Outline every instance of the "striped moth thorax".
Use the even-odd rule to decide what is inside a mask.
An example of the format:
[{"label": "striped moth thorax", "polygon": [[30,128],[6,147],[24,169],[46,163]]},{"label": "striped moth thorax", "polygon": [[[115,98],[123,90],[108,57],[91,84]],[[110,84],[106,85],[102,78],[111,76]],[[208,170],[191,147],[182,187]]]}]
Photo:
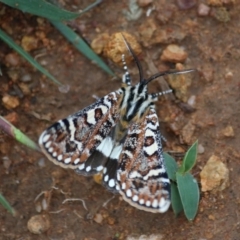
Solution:
[{"label": "striped moth thorax", "polygon": [[124,38],[127,48],[131,53],[138,67],[140,79],[139,83],[135,85],[131,85],[131,79],[123,57],[125,73],[122,80],[122,87],[116,91],[108,94],[91,105],[76,113],[56,122],[42,133],[39,139],[39,144],[42,150],[49,159],[56,164],[62,167],[75,169],[77,173],[85,175],[91,175],[102,172],[103,176],[102,180],[104,185],[111,191],[120,193],[125,201],[139,209],[155,213],[167,211],[170,205],[170,182],[165,167],[161,140],[162,136],[159,129],[159,123],[155,108],[154,102],[158,100],[158,97],[171,91],[149,94],[147,90],[148,83],[158,77],[169,74],[179,74],[193,71],[191,70],[159,73],[145,80],[142,73],[142,68],[137,58],[128,43]]}]

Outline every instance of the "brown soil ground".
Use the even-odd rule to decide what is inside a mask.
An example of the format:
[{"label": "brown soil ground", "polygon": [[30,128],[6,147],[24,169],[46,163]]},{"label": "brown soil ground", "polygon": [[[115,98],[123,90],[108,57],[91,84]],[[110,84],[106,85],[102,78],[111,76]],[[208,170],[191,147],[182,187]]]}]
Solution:
[{"label": "brown soil ground", "polygon": [[[202,17],[198,16],[198,4],[187,10],[180,10],[175,1],[160,0],[142,8],[142,16],[136,20],[128,21],[123,13],[123,9],[128,9],[128,1],[105,1],[73,22],[81,31],[85,39],[90,42],[102,33],[110,33],[125,31],[135,35],[143,49],[140,59],[147,77],[152,74],[148,66],[154,64],[159,71],[174,64],[163,63],[160,59],[163,50],[169,43],[175,43],[184,48],[189,56],[183,65],[187,68],[196,68],[198,72],[189,74],[192,82],[185,96],[196,96],[195,111],[189,113],[173,102],[161,99],[157,105],[162,132],[168,141],[165,150],[187,149],[197,138],[205,151],[198,155],[197,165],[193,170],[194,175],[198,180],[200,171],[212,155],[217,155],[230,171],[229,185],[224,191],[201,193],[200,205],[197,216],[193,222],[189,222],[182,213],[177,218],[171,209],[163,214],[155,214],[142,211],[132,207],[117,195],[112,199],[113,194],[97,183],[90,177],[79,176],[71,170],[63,169],[53,164],[42,155],[22,145],[2,132],[0,136],[0,191],[17,211],[15,218],[0,205],[0,239],[50,239],[55,240],[66,239],[132,239],[169,239],[189,240],[218,239],[235,240],[240,239],[239,214],[240,193],[239,189],[240,181],[239,151],[240,133],[240,79],[240,49],[239,35],[240,23],[240,4],[228,4],[221,8],[212,6],[210,15]],[[0,62],[3,75],[0,79],[0,91],[1,99],[5,94],[14,95],[19,99],[19,105],[14,109],[7,109],[1,100],[0,107],[0,115],[9,117],[15,126],[36,141],[43,130],[54,122],[87,106],[95,101],[93,94],[100,97],[119,88],[121,81],[108,75],[78,52],[63,36],[46,21],[10,8],[0,4],[1,13],[0,26],[12,36],[19,45],[24,35],[38,38],[38,43],[30,53],[61,82],[70,86],[68,93],[61,93],[56,85],[31,67],[26,61],[13,55],[14,60],[18,60],[16,64],[9,63],[6,56],[14,52],[4,43],[0,41]],[[28,220],[37,213],[45,200],[47,209],[41,212],[50,222],[49,230],[39,235],[32,234],[27,227]],[[149,21],[154,21],[157,27],[157,31],[162,30],[171,36],[154,44],[140,34],[142,27],[146,29]],[[61,1],[65,8],[73,11],[88,5],[87,1]],[[84,200],[87,207],[86,211],[81,201],[62,203],[66,198],[79,198]],[[119,76],[122,72],[121,67],[109,63],[111,67]],[[230,125],[235,133],[228,137],[224,131]],[[136,83],[137,81],[136,66],[130,65]],[[152,89],[160,89],[157,79],[152,85]],[[31,78],[27,83],[21,77],[29,74]],[[156,7],[147,18],[146,13],[152,6]],[[45,193],[35,200],[41,192]],[[224,22],[229,16],[231,21]]]}]

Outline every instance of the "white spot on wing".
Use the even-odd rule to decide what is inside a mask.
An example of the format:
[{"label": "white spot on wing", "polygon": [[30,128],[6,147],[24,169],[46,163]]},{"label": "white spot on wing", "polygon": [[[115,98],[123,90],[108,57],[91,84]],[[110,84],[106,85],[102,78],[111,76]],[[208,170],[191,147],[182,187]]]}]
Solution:
[{"label": "white spot on wing", "polygon": [[84,163],[82,164],[78,167],[79,170],[83,170],[85,168],[85,164]]},{"label": "white spot on wing", "polygon": [[79,158],[78,158],[74,160],[74,164],[78,164],[80,160]]},{"label": "white spot on wing", "polygon": [[115,180],[113,179],[111,179],[108,184],[110,188],[111,187],[114,187],[115,185]]},{"label": "white spot on wing", "polygon": [[129,188],[126,192],[127,197],[132,197],[132,192]]},{"label": "white spot on wing", "polygon": [[134,195],[132,199],[134,202],[138,201],[138,199],[139,199],[137,195]]},{"label": "white spot on wing", "polygon": [[104,178],[104,180],[106,183],[109,179],[109,176],[107,174]]},{"label": "white spot on wing", "polygon": [[69,156],[68,158],[64,159],[64,163],[66,163],[67,164],[71,162],[71,158]]},{"label": "white spot on wing", "polygon": [[49,141],[45,143],[45,147],[48,148],[49,148],[52,143],[52,141]]},{"label": "white spot on wing", "polygon": [[63,159],[63,155],[62,154],[58,156],[57,159],[59,161],[61,161]]},{"label": "white spot on wing", "polygon": [[[42,139],[43,144],[44,143],[48,141],[50,137],[50,134],[45,135]],[[40,137],[40,139],[41,139],[41,138]]]},{"label": "white spot on wing", "polygon": [[89,172],[91,171],[91,166],[87,166],[86,171]]},{"label": "white spot on wing", "polygon": [[151,203],[148,199],[146,202],[146,206],[148,207],[152,204]]},{"label": "white spot on wing", "polygon": [[96,172],[97,171],[99,172],[103,170],[103,166],[99,166],[96,168]]}]

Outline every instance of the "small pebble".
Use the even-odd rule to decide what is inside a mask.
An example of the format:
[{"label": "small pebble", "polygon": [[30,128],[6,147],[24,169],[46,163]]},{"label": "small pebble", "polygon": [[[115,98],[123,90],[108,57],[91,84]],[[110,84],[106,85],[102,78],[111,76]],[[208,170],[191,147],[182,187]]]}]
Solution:
[{"label": "small pebble", "polygon": [[197,150],[199,154],[203,154],[205,151],[205,149],[202,144],[198,144],[198,149]]},{"label": "small pebble", "polygon": [[194,95],[190,96],[187,102],[190,106],[194,107],[196,103],[196,97],[197,96]]},{"label": "small pebble", "polygon": [[161,59],[162,61],[166,61],[175,63],[184,62],[186,59],[188,55],[187,54],[184,50],[177,45],[173,44],[169,45],[168,45],[161,55]]},{"label": "small pebble", "polygon": [[94,217],[93,219],[96,223],[101,224],[103,220],[103,218],[102,214],[97,213]]},{"label": "small pebble", "polygon": [[59,92],[64,93],[68,93],[70,89],[70,85],[66,84],[64,85],[62,85],[58,87],[59,91]]},{"label": "small pebble", "polygon": [[229,81],[232,80],[233,76],[233,73],[231,72],[227,72],[225,75],[225,79]]},{"label": "small pebble", "polygon": [[19,65],[20,61],[19,56],[15,53],[10,53],[6,55],[5,59],[6,63],[12,66],[14,66],[14,67]]},{"label": "small pebble", "polygon": [[37,234],[41,234],[47,231],[50,227],[50,220],[48,216],[49,215],[36,215],[32,217],[31,217],[27,224],[28,230],[32,233]]},{"label": "small pebble", "polygon": [[30,82],[32,80],[32,76],[29,74],[24,74],[20,79],[21,81],[27,83],[25,82]]},{"label": "small pebble", "polygon": [[9,113],[10,114],[4,116],[4,118],[8,121],[13,124],[17,123],[18,119],[18,114],[16,112],[13,112]]},{"label": "small pebble", "polygon": [[34,50],[38,48],[38,39],[32,36],[24,36],[21,41],[21,45],[25,51],[29,52],[30,51]]},{"label": "small pebble", "polygon": [[154,1],[152,0],[138,0],[138,5],[141,7],[145,7],[149,5]]},{"label": "small pebble", "polygon": [[109,38],[109,34],[107,33],[101,33],[103,34],[99,34],[96,38],[92,40],[91,44],[91,48],[93,49],[95,53],[100,54],[103,52],[104,47],[106,44]]},{"label": "small pebble", "polygon": [[42,168],[46,166],[46,163],[45,158],[40,158],[38,161],[38,166]]},{"label": "small pebble", "polygon": [[228,126],[224,129],[223,130],[222,132],[225,137],[234,137],[234,131],[232,126]]},{"label": "small pebble", "polygon": [[179,9],[184,10],[190,9],[191,8],[195,6],[196,4],[196,0],[177,0],[177,4],[179,8]]},{"label": "small pebble", "polygon": [[207,5],[203,3],[200,3],[198,7],[198,15],[201,16],[205,16],[209,15],[211,8]]},{"label": "small pebble", "polygon": [[2,100],[3,104],[6,108],[10,110],[11,109],[13,109],[19,106],[20,103],[17,97],[12,96],[8,95],[4,95],[6,96],[3,96]]},{"label": "small pebble", "polygon": [[115,218],[111,217],[108,217],[107,219],[107,223],[110,225],[114,225],[115,223]]}]

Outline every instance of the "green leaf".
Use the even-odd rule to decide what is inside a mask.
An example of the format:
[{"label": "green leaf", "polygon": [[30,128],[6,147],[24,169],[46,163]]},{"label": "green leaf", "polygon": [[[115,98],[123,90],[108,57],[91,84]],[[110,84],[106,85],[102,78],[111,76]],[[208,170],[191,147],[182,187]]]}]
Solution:
[{"label": "green leaf", "polygon": [[2,204],[4,208],[8,210],[8,211],[14,215],[15,215],[15,211],[8,202],[2,194],[0,192],[0,200],[1,206]]},{"label": "green leaf", "polygon": [[171,201],[173,210],[176,216],[177,215],[183,210],[183,207],[180,196],[178,189],[175,183],[171,183]]},{"label": "green leaf", "polygon": [[190,171],[196,163],[197,155],[197,151],[198,141],[196,141],[188,150],[184,157],[182,164],[179,169],[178,172],[181,173],[185,173]]},{"label": "green leaf", "polygon": [[29,137],[24,134],[18,129],[15,127],[9,122],[1,116],[0,117],[0,129],[1,129],[6,133],[17,140],[18,141],[27,146],[33,149],[34,150],[40,151],[40,150],[37,144],[30,139]]},{"label": "green leaf", "polygon": [[70,42],[83,54],[88,58],[96,63],[104,70],[111,75],[115,76],[115,75],[112,71],[103,61],[85,42],[82,38],[73,31],[71,31],[73,30],[60,22],[51,21],[52,24],[67,38],[69,42]]},{"label": "green leaf", "polygon": [[1,39],[7,44],[11,47],[17,52],[24,58],[32,65],[41,72],[48,77],[57,84],[59,85],[63,85],[56,79],[44,68],[36,61],[24,50],[18,45],[14,42],[12,38],[8,36],[5,32],[0,29],[0,39]]},{"label": "green leaf", "polygon": [[184,213],[188,220],[193,220],[196,215],[198,209],[199,201],[199,188],[196,180],[190,173],[182,174],[177,172],[176,176],[178,189],[183,207]]},{"label": "green leaf", "polygon": [[178,167],[177,163],[176,162],[173,157],[168,154],[164,152],[163,155],[164,155],[165,165],[168,176],[172,181],[176,181],[176,174]]},{"label": "green leaf", "polygon": [[31,14],[46,18],[57,21],[60,21],[73,19],[81,15],[81,13],[74,13],[60,8],[44,0],[0,0],[0,2],[2,2],[9,6],[20,10],[24,12],[31,13]]}]

